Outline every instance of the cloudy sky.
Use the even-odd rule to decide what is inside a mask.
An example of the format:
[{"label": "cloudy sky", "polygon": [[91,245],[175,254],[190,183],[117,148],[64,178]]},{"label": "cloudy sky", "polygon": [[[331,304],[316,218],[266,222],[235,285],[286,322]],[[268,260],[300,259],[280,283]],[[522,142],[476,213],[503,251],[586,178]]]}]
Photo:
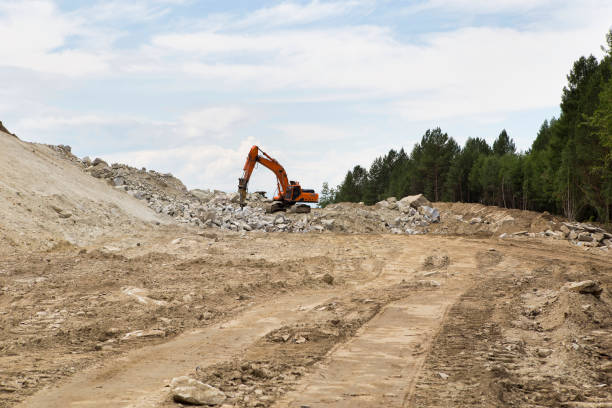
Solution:
[{"label": "cloudy sky", "polygon": [[[600,47],[612,22],[612,2],[608,0],[328,0],[259,1],[255,0],[135,0],[84,1],[68,0],[0,0],[0,121],[24,140],[71,145],[76,155],[96,157],[176,174],[191,188],[235,189],[249,147],[256,143],[283,163],[291,179],[298,179],[304,187],[320,189],[323,180],[336,186],[354,163],[366,166],[377,156],[404,145],[409,150],[427,129],[439,126],[461,143],[471,136],[492,140],[505,127],[521,149],[528,148],[543,120],[557,114],[561,91],[572,62],[583,54],[603,55]],[[272,190],[273,175],[260,167],[253,176],[251,190]]]}]

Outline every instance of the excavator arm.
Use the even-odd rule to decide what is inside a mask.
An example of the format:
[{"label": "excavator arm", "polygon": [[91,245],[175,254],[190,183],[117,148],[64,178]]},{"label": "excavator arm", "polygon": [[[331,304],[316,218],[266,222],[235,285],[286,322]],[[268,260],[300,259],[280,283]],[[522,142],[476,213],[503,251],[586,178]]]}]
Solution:
[{"label": "excavator arm", "polygon": [[248,184],[251,176],[256,164],[260,163],[274,173],[277,179],[277,185],[279,193],[279,197],[285,197],[286,192],[289,185],[288,178],[283,166],[257,146],[252,146],[245,163],[243,177],[239,179],[238,189],[240,196],[240,204],[244,207],[246,198]]}]

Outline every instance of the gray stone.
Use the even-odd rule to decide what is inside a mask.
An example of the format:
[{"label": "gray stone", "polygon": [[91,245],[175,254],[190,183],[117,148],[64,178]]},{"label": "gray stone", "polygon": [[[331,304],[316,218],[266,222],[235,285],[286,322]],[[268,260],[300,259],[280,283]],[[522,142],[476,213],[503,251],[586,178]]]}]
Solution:
[{"label": "gray stone", "polygon": [[423,194],[417,194],[419,195],[407,196],[398,201],[398,207],[402,212],[406,212],[410,206],[411,207],[417,209],[422,206],[431,206],[431,204]]},{"label": "gray stone", "polygon": [[99,164],[103,164],[104,166],[108,166],[108,163],[107,163],[103,160],[100,158],[95,158],[93,162],[92,163],[93,166],[97,166]]},{"label": "gray stone", "polygon": [[194,189],[189,191],[191,192],[190,193],[194,195],[196,197],[201,201],[206,203],[207,202],[211,200],[214,196],[214,194],[208,190]]},{"label": "gray stone", "polygon": [[538,357],[543,358],[550,356],[552,354],[553,350],[545,348],[538,348],[536,352],[536,355],[537,353]]},{"label": "gray stone", "polygon": [[598,232],[603,232],[603,230],[601,228],[595,227],[591,225],[587,224],[581,224],[581,227],[585,230],[589,232],[595,233]]},{"label": "gray stone", "polygon": [[440,214],[438,210],[434,208],[427,206],[423,206],[419,207],[419,212],[420,210],[421,214],[426,215],[435,223],[440,221]]},{"label": "gray stone", "polygon": [[239,203],[240,199],[240,197],[238,193],[236,192],[228,195],[229,201],[233,203]]},{"label": "gray stone", "polygon": [[125,184],[125,180],[124,178],[119,176],[114,178],[113,181],[114,186],[123,186]]},{"label": "gray stone", "polygon": [[220,405],[225,401],[226,395],[221,390],[186,376],[173,378],[170,385],[173,399],[177,402],[199,405]]},{"label": "gray stone", "polygon": [[320,221],[325,227],[329,228],[333,226],[335,222],[335,220],[333,219],[324,219]]},{"label": "gray stone", "polygon": [[586,242],[592,242],[593,240],[593,238],[590,233],[586,232],[583,232],[579,233],[577,238],[579,241]]},{"label": "gray stone", "polygon": [[91,167],[87,169],[93,177],[100,178],[107,178],[111,176],[112,176],[112,172],[111,168],[104,162],[102,161],[97,164],[95,164]]},{"label": "gray stone", "polygon": [[560,228],[560,230],[564,235],[566,237],[570,234],[571,230],[565,225],[562,225]]},{"label": "gray stone", "polygon": [[380,208],[389,208],[390,204],[387,200],[383,200],[376,203],[376,206]]},{"label": "gray stone", "polygon": [[[139,191],[133,190],[129,190],[127,193],[133,197],[140,200],[144,198],[143,193]],[[166,209],[165,213],[169,213],[168,209]]]},{"label": "gray stone", "polygon": [[586,280],[579,282],[569,282],[564,285],[561,289],[562,291],[575,292],[583,294],[592,294],[599,297],[603,290],[600,285],[596,282],[592,280]]}]

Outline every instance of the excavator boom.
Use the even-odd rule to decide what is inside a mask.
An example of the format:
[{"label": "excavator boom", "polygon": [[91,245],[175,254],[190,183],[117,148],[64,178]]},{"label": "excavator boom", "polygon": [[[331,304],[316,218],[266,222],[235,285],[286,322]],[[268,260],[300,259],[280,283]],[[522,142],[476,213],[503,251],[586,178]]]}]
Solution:
[{"label": "excavator boom", "polygon": [[[250,150],[245,163],[243,176],[239,178],[238,191],[240,195],[240,202],[241,206],[246,205],[247,188],[253,171],[258,162],[273,172],[277,179],[277,186],[279,195],[273,198],[277,202],[272,208],[274,213],[274,207],[278,210],[285,209],[297,203],[318,203],[318,194],[311,190],[303,190],[297,181],[289,181],[285,170],[281,164],[262,150],[257,146],[253,146]],[[309,209],[308,205],[304,207]]]}]

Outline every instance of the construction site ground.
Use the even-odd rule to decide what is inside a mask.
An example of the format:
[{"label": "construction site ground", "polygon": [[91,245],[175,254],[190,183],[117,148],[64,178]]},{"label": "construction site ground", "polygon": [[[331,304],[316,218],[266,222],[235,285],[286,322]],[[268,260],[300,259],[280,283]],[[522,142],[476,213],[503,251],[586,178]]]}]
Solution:
[{"label": "construction site ground", "polygon": [[[172,378],[186,375],[224,391],[226,407],[612,407],[612,258],[608,251],[581,248],[566,240],[537,237],[509,237],[470,232],[415,235],[340,233],[236,232],[178,224],[56,156],[52,148],[25,143],[0,132],[0,327],[0,407],[177,407],[169,387]],[[571,282],[596,281],[596,291],[573,290]],[[514,212],[514,219],[521,224],[520,212]]]}]

